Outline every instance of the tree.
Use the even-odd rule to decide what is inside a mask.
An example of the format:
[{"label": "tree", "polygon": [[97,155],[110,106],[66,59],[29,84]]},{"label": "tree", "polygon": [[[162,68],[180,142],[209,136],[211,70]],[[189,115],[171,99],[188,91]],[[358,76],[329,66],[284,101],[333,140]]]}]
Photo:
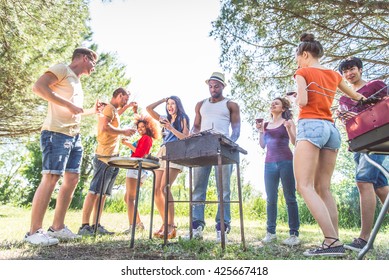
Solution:
[{"label": "tree", "polygon": [[[88,1],[82,0],[69,1],[65,0],[37,0],[25,1],[3,0],[0,4],[0,117],[0,150],[2,155],[12,155],[10,162],[18,163],[12,166],[0,163],[0,201],[5,202],[12,201],[20,205],[29,205],[41,177],[41,154],[39,150],[39,140],[36,136],[40,129],[47,110],[47,102],[33,94],[31,89],[32,85],[43,72],[50,66],[61,61],[65,63],[69,63],[75,47],[84,45],[96,51],[100,56],[96,66],[96,71],[89,77],[81,77],[85,96],[84,108],[88,108],[94,105],[97,98],[103,94],[110,96],[117,87],[127,87],[131,81],[125,76],[125,66],[119,63],[115,55],[108,53],[98,53],[98,46],[90,43],[91,31],[88,25],[89,18]],[[85,184],[92,169],[90,159],[95,147],[94,135],[96,131],[96,117],[83,117],[81,130],[85,149],[80,183],[74,195],[79,198]],[[8,151],[8,147],[19,149],[19,154]],[[27,146],[28,154],[22,152],[24,144],[29,142]],[[75,199],[74,206],[79,206],[79,200]],[[20,194],[11,197],[12,192]],[[18,187],[18,192],[13,191]]]},{"label": "tree", "polygon": [[88,1],[80,0],[69,1],[65,0],[32,0],[28,1],[4,0],[0,3],[0,121],[0,137],[12,137],[25,135],[38,131],[42,123],[45,109],[45,102],[33,94],[31,88],[33,83],[45,69],[59,61],[67,61],[76,46],[90,37],[91,31],[87,24],[89,18]]},{"label": "tree", "polygon": [[258,109],[262,109],[265,103],[276,95],[282,95],[288,87],[293,85],[292,77],[296,67],[294,60],[294,51],[299,42],[299,36],[304,32],[313,32],[323,45],[325,53],[322,63],[335,70],[341,59],[351,55],[361,57],[365,63],[364,72],[369,78],[389,79],[389,35],[388,31],[389,15],[389,1],[339,0],[306,1],[292,0],[223,0],[219,17],[213,24],[212,37],[219,39],[222,50],[220,61],[224,69],[231,71],[233,75],[231,83],[233,94],[244,103],[244,111],[252,118]]}]

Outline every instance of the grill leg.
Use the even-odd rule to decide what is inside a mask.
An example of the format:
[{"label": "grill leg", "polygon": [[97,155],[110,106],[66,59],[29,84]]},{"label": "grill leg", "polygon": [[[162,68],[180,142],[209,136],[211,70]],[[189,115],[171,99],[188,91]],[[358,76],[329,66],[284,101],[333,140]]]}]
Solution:
[{"label": "grill leg", "polygon": [[152,239],[153,221],[154,208],[154,204],[155,186],[155,171],[153,170],[151,170],[153,174],[152,194],[151,203],[150,223],[149,234],[149,239]]},{"label": "grill leg", "polygon": [[219,190],[219,195],[220,213],[220,217],[221,235],[221,245],[223,252],[225,249],[225,232],[224,213],[224,198],[223,194],[222,167],[222,158],[220,152],[218,155],[218,167],[217,165],[218,171],[219,183],[217,187]]},{"label": "grill leg", "polygon": [[165,182],[166,180],[166,185],[164,189],[165,195],[165,200],[164,227],[164,246],[168,245],[167,244],[168,226],[168,210],[169,200],[169,196],[168,196],[170,188],[169,175],[169,162],[170,161],[166,160],[166,167],[165,174],[166,172],[166,177]]},{"label": "grill leg", "polygon": [[193,176],[192,167],[189,167],[189,198],[190,202],[189,207],[189,236],[191,240],[193,236],[193,216],[193,197],[192,192],[193,194],[192,183],[193,181],[192,174]]},{"label": "grill leg", "polygon": [[242,192],[241,188],[240,169],[238,162],[236,165],[237,173],[238,192],[239,206],[240,220],[241,238],[243,249],[246,250],[245,241],[244,231],[243,212]]},{"label": "grill leg", "polygon": [[138,163],[138,166],[139,164],[138,171],[137,186],[136,191],[136,195],[134,209],[133,221],[131,231],[131,235],[130,248],[133,248],[134,246],[134,240],[136,227],[136,223],[138,204],[140,188],[141,175],[142,167],[142,163],[140,160]]}]

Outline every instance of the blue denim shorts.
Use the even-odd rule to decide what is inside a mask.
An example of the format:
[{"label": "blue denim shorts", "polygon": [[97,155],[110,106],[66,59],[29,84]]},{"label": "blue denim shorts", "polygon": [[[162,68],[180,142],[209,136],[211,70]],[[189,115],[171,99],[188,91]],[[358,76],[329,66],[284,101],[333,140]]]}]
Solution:
[{"label": "blue denim shorts", "polygon": [[104,171],[105,171],[105,177],[103,189],[103,194],[107,195],[111,195],[113,186],[119,171],[119,168],[109,167],[108,167],[106,171],[105,170],[105,169],[108,165],[104,162],[98,159],[98,155],[97,157],[96,154],[93,160],[93,169],[94,171],[92,179],[89,190],[89,192],[96,194],[100,194],[101,190],[101,187],[103,183],[103,179]]},{"label": "blue denim shorts", "polygon": [[338,130],[332,122],[326,120],[316,119],[299,119],[297,126],[297,131],[296,142],[299,141],[304,140],[308,141],[320,149],[324,149],[339,150],[341,143],[341,138],[340,134]]},{"label": "blue denim shorts", "polygon": [[[126,175],[127,178],[138,179],[138,170],[130,169],[128,169]],[[146,180],[149,175],[149,172],[145,170],[142,170],[141,178],[140,182],[142,183]]]},{"label": "blue denim shorts", "polygon": [[[363,154],[359,153],[354,153],[354,160],[356,164],[356,174],[355,178],[357,182],[363,182],[372,183],[375,189],[386,186],[388,185],[388,181],[386,177],[379,169],[368,162]],[[382,155],[370,154],[369,157],[373,160],[379,164],[382,164],[386,156]]]},{"label": "blue denim shorts", "polygon": [[65,172],[80,173],[80,170],[82,159],[83,150],[81,141],[81,137],[79,134],[75,136],[69,136],[61,133],[45,130],[41,132],[40,144],[42,153],[42,174],[52,174],[61,175]]}]

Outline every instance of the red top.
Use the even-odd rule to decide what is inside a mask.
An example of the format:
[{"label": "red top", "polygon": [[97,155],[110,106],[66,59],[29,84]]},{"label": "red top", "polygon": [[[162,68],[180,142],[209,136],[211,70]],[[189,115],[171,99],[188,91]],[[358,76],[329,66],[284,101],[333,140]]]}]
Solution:
[{"label": "red top", "polygon": [[138,140],[138,141],[135,152],[130,156],[132,157],[136,157],[141,158],[148,154],[149,153],[152,146],[152,143],[153,141],[151,137],[145,134]]},{"label": "red top", "polygon": [[[295,74],[303,77],[309,87],[307,89],[308,97],[308,101],[306,105],[300,108],[298,119],[319,119],[328,120],[333,122],[331,110],[330,109],[334,100],[334,96],[338,86],[342,80],[342,76],[338,73],[332,70],[328,69],[324,69],[312,67],[305,67],[297,70]],[[308,85],[314,81],[316,84]],[[316,86],[319,85],[320,87]]]}]

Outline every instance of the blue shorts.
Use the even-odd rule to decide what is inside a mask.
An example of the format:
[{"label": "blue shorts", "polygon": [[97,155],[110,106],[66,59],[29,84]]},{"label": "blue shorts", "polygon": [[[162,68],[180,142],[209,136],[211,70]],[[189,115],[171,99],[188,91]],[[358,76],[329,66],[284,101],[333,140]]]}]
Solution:
[{"label": "blue shorts", "polygon": [[[126,176],[127,178],[138,179],[138,170],[132,169],[128,169],[127,172]],[[140,182],[142,183],[146,180],[149,175],[148,171],[144,170],[140,171],[142,172]]]},{"label": "blue shorts", "polygon": [[[379,169],[368,162],[363,154],[355,152],[354,155],[354,160],[356,164],[356,174],[355,178],[357,182],[363,182],[372,183],[375,189],[386,186],[388,185],[388,181],[386,177]],[[379,164],[382,164],[386,156],[382,155],[370,154],[369,157],[373,160]]]},{"label": "blue shorts", "polygon": [[338,130],[332,122],[326,120],[316,119],[299,119],[297,126],[297,131],[296,142],[303,140],[308,141],[320,149],[325,149],[338,150],[341,145],[341,138],[340,134]]},{"label": "blue shorts", "polygon": [[98,159],[99,158],[95,155],[94,159],[93,160],[93,169],[94,171],[92,179],[89,190],[89,192],[96,194],[100,194],[101,188],[103,181],[104,170],[105,172],[105,177],[103,189],[103,194],[107,195],[111,195],[113,186],[119,171],[119,168],[112,167],[108,167],[106,171],[105,171],[105,169],[108,165],[104,162]]},{"label": "blue shorts", "polygon": [[75,136],[69,136],[61,133],[44,130],[41,133],[40,143],[42,154],[42,174],[50,174],[61,175],[65,172],[80,173],[80,170],[82,159],[83,150],[81,141],[81,137],[79,134]]}]

